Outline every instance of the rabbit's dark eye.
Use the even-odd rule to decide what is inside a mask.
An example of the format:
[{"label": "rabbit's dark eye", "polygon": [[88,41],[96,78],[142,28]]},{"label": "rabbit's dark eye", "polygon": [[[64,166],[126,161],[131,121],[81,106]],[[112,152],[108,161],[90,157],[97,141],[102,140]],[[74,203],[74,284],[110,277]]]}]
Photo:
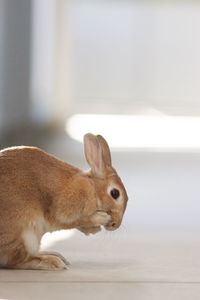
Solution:
[{"label": "rabbit's dark eye", "polygon": [[112,189],[110,193],[112,197],[112,198],[117,199],[120,195],[120,194],[119,190],[114,188],[115,189]]}]

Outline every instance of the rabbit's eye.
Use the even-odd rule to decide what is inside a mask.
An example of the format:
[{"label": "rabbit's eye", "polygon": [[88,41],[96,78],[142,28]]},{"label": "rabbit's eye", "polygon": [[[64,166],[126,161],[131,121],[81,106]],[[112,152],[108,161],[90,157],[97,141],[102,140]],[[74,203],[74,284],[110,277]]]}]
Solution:
[{"label": "rabbit's eye", "polygon": [[112,189],[110,193],[112,197],[112,198],[117,199],[120,195],[120,194],[119,190],[114,188],[115,189]]}]

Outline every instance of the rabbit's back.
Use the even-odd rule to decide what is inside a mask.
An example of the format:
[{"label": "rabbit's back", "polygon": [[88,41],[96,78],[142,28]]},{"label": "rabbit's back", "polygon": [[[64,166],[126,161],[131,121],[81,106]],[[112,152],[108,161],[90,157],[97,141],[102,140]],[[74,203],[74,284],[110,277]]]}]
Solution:
[{"label": "rabbit's back", "polygon": [[35,148],[23,147],[12,148],[6,149],[0,152],[0,221],[5,223],[5,219],[15,220],[14,224],[19,224],[19,219],[22,218],[31,219],[31,217],[34,213],[37,214],[40,209],[40,205],[39,198],[41,193],[38,185],[39,175],[38,177],[37,172],[39,165],[38,159],[39,157],[38,152],[40,151]]},{"label": "rabbit's back", "polygon": [[27,215],[28,218],[30,215],[37,214],[43,211],[48,199],[51,195],[61,188],[64,182],[66,182],[68,177],[72,176],[76,171],[76,169],[64,162],[57,159],[38,148],[32,147],[13,147],[0,151],[0,220],[4,219],[6,213],[9,218],[16,218]]}]

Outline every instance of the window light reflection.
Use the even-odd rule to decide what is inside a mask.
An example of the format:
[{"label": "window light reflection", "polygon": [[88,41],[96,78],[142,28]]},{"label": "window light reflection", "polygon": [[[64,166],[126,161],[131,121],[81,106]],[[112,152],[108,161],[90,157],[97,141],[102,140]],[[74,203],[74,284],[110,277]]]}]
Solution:
[{"label": "window light reflection", "polygon": [[84,114],[77,114],[70,117],[67,121],[66,126],[66,130],[70,137],[78,141],[82,142],[83,136],[86,132],[91,132],[95,134],[101,134],[109,141],[109,145],[113,148],[123,148],[130,149],[134,148],[165,149],[200,149],[200,139],[199,135],[200,131],[200,117],[182,116],[169,116],[161,115],[157,116],[135,115],[106,115]]}]

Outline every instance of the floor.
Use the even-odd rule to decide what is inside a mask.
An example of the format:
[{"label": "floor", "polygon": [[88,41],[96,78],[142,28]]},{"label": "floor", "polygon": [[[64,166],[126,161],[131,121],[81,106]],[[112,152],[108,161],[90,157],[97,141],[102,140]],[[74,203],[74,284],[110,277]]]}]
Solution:
[{"label": "floor", "polygon": [[[60,241],[56,240],[55,244],[47,248],[59,251],[67,257],[72,264],[69,270],[57,272],[39,271],[22,271],[0,270],[0,298],[12,300],[17,299],[23,300],[28,299],[106,299],[113,297],[116,299],[135,299],[140,300],[149,299],[199,299],[200,291],[200,279],[199,244],[195,243],[180,242],[152,241],[150,237],[146,239],[127,234],[115,234],[114,237],[103,233],[96,237],[86,238],[78,233],[73,233],[72,236]],[[48,237],[51,241],[54,237]]]},{"label": "floor", "polygon": [[[138,152],[126,153],[114,152],[113,161],[127,188],[129,196],[129,202],[122,226],[118,231],[112,233],[102,232],[94,236],[86,237],[77,231],[59,232],[45,235],[42,244],[42,249],[55,250],[63,254],[70,261],[71,265],[69,270],[57,272],[37,271],[22,271],[0,270],[0,299],[14,300],[41,299],[109,299],[113,298],[118,299],[156,300],[175,299],[199,299],[200,291],[200,262],[199,258],[200,248],[200,220],[199,216],[200,210],[200,186],[198,180],[200,176],[200,153],[162,153]],[[81,145],[68,144],[63,138],[47,142],[43,140],[39,143],[43,148],[72,163],[84,168],[86,167],[82,154]]]}]

